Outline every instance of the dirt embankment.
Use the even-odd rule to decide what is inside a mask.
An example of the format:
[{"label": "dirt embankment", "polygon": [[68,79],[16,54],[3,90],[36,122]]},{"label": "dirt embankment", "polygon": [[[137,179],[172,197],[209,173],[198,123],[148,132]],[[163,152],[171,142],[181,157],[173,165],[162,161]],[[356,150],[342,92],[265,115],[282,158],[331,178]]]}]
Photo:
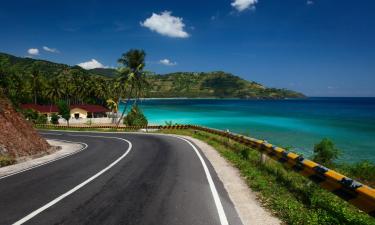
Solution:
[{"label": "dirt embankment", "polygon": [[3,96],[0,91],[0,155],[8,155],[17,158],[19,157],[32,155],[45,152],[50,148],[50,145],[41,137],[39,135],[29,122],[25,120],[23,116],[19,113],[15,111],[10,101]]}]

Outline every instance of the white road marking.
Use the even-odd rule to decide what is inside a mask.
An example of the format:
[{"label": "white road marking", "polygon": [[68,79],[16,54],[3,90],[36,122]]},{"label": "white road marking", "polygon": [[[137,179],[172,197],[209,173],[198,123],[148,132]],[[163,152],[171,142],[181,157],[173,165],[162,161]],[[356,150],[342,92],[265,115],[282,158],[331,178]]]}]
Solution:
[{"label": "white road marking", "polygon": [[194,150],[200,160],[206,175],[211,191],[213,197],[219,216],[221,225],[227,225],[229,224],[223,207],[219,196],[217,190],[210,173],[208,168],[203,158],[197,148],[188,140],[178,136],[170,135],[176,138],[180,139],[188,143]]},{"label": "white road marking", "polygon": [[42,166],[56,161],[73,155],[86,149],[89,146],[85,143],[81,142],[75,142],[63,140],[57,139],[49,139],[51,140],[55,140],[69,143],[80,144],[84,146],[79,150],[63,156],[53,159],[49,161],[47,161],[43,163],[36,165],[30,167],[13,173],[0,177],[0,180],[14,175],[19,174],[26,171]]},{"label": "white road marking", "polygon": [[23,218],[12,224],[15,225],[19,225],[24,223],[31,219],[45,210],[54,205],[68,196],[72,194],[92,181],[110,169],[118,163],[124,158],[126,157],[131,150],[132,146],[131,142],[125,139],[114,137],[97,136],[81,135],[71,135],[74,136],[80,136],[93,137],[110,138],[122,140],[128,143],[130,145],[129,146],[125,153],[122,155],[116,160],[102,170],[97,173],[88,179],[76,186],[72,189],[56,198],[45,205],[34,211],[29,214]]},{"label": "white road marking", "polygon": [[64,134],[57,133],[53,133],[43,132],[39,132],[39,134],[52,135],[60,136]]},{"label": "white road marking", "polygon": [[[188,143],[194,150],[200,160],[206,175],[211,191],[214,200],[218,213],[221,225],[229,225],[228,219],[227,218],[222,204],[220,198],[213,180],[208,168],[203,158],[197,148],[188,140],[178,136],[170,134],[149,133],[129,132],[110,132],[90,131],[62,131],[65,132],[69,132],[76,133],[74,132],[90,133],[121,134],[126,134],[149,135],[154,135],[165,136],[174,137],[182,140]],[[74,136],[86,136],[84,135],[71,135]],[[54,131],[60,131],[58,130],[51,130]]]}]

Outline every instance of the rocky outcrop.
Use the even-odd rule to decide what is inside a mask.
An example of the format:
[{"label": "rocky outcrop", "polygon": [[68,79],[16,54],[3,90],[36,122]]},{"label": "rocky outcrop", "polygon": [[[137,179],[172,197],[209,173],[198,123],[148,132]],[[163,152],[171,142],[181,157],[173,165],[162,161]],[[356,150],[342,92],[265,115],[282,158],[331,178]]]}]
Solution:
[{"label": "rocky outcrop", "polygon": [[47,152],[50,146],[36,131],[30,123],[24,119],[24,118],[20,113],[16,112],[11,103],[0,91],[0,154],[4,155],[5,154],[15,158],[23,156],[27,156]]}]

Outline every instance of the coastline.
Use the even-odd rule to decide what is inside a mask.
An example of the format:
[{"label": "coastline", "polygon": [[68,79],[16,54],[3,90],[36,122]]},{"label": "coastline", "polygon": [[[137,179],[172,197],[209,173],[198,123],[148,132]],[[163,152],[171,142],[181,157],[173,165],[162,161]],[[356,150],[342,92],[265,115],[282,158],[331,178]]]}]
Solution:
[{"label": "coastline", "polygon": [[[343,153],[339,161],[344,162],[356,162],[367,159],[375,163],[373,147],[375,143],[372,137],[375,133],[375,116],[374,112],[375,98],[360,98],[310,97],[306,99],[256,100],[234,99],[220,99],[170,98],[166,99],[162,98],[146,98],[140,101],[140,105],[150,124],[165,124],[166,121],[175,124],[195,124],[224,130],[228,129],[234,132],[267,140],[277,145],[287,147],[306,156],[311,156],[314,145],[324,138],[330,138]],[[125,105],[121,104],[120,109]]]},{"label": "coastline", "polygon": [[[195,98],[187,97],[179,97],[153,98],[155,97],[147,98],[139,98],[138,100],[142,101],[157,100],[247,100],[251,101],[266,100],[271,100],[269,101],[276,100],[292,100],[307,99],[312,97],[306,96],[306,97],[300,98],[233,98],[229,98],[209,97],[199,97]],[[121,99],[120,101],[123,103],[128,99]],[[131,98],[130,100],[133,101],[137,99]],[[321,97],[324,98],[326,97]]]}]

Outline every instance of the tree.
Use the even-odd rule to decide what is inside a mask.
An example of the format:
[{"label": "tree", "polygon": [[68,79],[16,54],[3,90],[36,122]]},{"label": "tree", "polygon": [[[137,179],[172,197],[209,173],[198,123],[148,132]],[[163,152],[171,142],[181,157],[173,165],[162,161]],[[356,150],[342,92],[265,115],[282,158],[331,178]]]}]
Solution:
[{"label": "tree", "polygon": [[314,161],[324,165],[329,166],[333,165],[333,161],[338,158],[339,154],[339,149],[337,149],[332,141],[326,138],[325,138],[320,142],[314,146],[314,150],[313,159]]},{"label": "tree", "polygon": [[36,121],[34,122],[37,124],[46,124],[48,121],[47,117],[44,115],[38,115],[38,117]]},{"label": "tree", "polygon": [[37,101],[38,93],[40,89],[39,84],[40,74],[38,70],[34,68],[33,69],[31,73],[32,85],[34,101],[34,104],[37,104]]},{"label": "tree", "polygon": [[54,78],[48,82],[48,85],[45,92],[46,92],[46,96],[51,100],[51,103],[55,103],[58,100],[62,98],[64,94],[63,90],[60,86],[60,82],[58,78]]},{"label": "tree", "polygon": [[27,110],[23,110],[22,113],[27,120],[33,122],[31,123],[36,123],[36,122],[38,118],[38,112],[35,111],[31,109],[25,109]]},{"label": "tree", "polygon": [[53,113],[51,116],[51,118],[50,122],[53,124],[59,124],[59,120],[58,122],[59,118],[59,116],[57,114]]},{"label": "tree", "polygon": [[111,110],[112,114],[112,123],[114,123],[114,118],[115,112],[117,115],[118,110],[118,106],[116,102],[112,99],[109,99],[105,102],[107,102],[107,105],[110,110]]},{"label": "tree", "polygon": [[[117,127],[124,116],[127,109],[128,104],[133,94],[134,89],[138,90],[143,83],[142,81],[141,83],[143,69],[145,65],[145,59],[146,53],[142,50],[132,49],[127,52],[123,54],[121,58],[117,62],[121,64],[120,70],[119,68],[120,78],[127,82],[123,85],[128,84],[130,89],[128,95],[126,103],[122,113],[117,123]],[[136,91],[136,94],[139,94],[139,92]]]},{"label": "tree", "polygon": [[59,113],[63,119],[64,118],[67,122],[68,127],[69,125],[69,121],[71,116],[70,113],[70,109],[68,104],[64,101],[60,100],[57,105],[58,107]]},{"label": "tree", "polygon": [[[142,50],[134,49],[132,49],[127,52],[122,54],[122,55],[120,59],[118,59],[118,63],[130,69],[131,69],[132,72],[136,72],[138,70],[143,70],[145,61],[146,53]],[[141,64],[141,68],[139,68],[140,66]]]},{"label": "tree", "polygon": [[125,124],[128,126],[147,126],[148,122],[147,119],[143,113],[139,108],[137,105],[133,105],[132,108],[125,118],[124,120],[124,124]]}]

